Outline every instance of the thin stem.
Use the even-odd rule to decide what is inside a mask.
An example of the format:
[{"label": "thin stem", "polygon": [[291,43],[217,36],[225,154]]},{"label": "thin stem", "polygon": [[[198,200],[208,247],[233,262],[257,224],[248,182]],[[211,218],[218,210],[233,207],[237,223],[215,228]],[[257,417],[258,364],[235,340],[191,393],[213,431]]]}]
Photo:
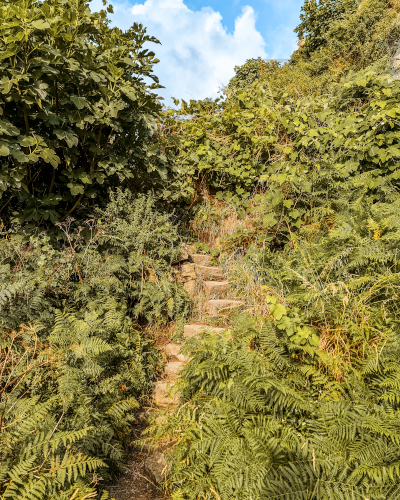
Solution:
[{"label": "thin stem", "polygon": [[29,122],[28,115],[27,107],[25,101],[23,104],[24,118],[26,130],[26,135],[28,136],[30,132]]},{"label": "thin stem", "polygon": [[51,182],[49,191],[49,195],[51,194],[53,189],[55,180],[56,170],[54,167],[53,170]]},{"label": "thin stem", "polygon": [[73,206],[63,218],[62,221],[66,219],[66,217],[74,212],[79,205],[84,195],[84,193],[82,193],[78,198],[74,205]]}]

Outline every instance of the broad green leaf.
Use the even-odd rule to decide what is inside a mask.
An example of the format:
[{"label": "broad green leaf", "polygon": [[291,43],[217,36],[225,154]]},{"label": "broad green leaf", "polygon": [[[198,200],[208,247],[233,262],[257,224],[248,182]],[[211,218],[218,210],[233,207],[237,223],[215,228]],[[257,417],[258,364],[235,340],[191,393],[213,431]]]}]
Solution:
[{"label": "broad green leaf", "polygon": [[70,188],[70,191],[73,196],[75,196],[79,194],[83,194],[84,192],[84,187],[82,184],[78,184],[70,183],[66,186]]},{"label": "broad green leaf", "polygon": [[287,314],[287,310],[285,306],[282,304],[271,304],[270,309],[274,316],[275,320],[281,320],[282,317]]},{"label": "broad green leaf", "polygon": [[11,136],[19,135],[20,133],[19,129],[13,125],[13,124],[8,121],[4,120],[0,120],[0,134],[3,134]]},{"label": "broad green leaf", "polygon": [[74,134],[72,130],[68,129],[67,130],[55,129],[54,132],[59,139],[61,140],[65,140],[69,148],[71,148],[78,145],[78,139],[77,135]]},{"label": "broad green leaf", "polygon": [[263,226],[264,228],[268,228],[272,227],[276,225],[277,221],[276,217],[274,213],[271,213],[264,216],[263,221]]},{"label": "broad green leaf", "polygon": [[87,101],[85,97],[71,96],[70,99],[76,106],[79,109],[83,109],[84,107],[88,107],[88,105]]},{"label": "broad green leaf", "polygon": [[277,177],[279,185],[281,185],[285,182],[287,178],[287,174],[283,173],[279,174],[278,173]]},{"label": "broad green leaf", "polygon": [[23,147],[35,146],[37,144],[37,140],[34,137],[30,136],[23,136],[19,135],[18,138],[19,144]]},{"label": "broad green leaf", "polygon": [[40,152],[40,156],[45,160],[45,162],[49,163],[55,168],[57,167],[60,162],[60,158],[56,155],[55,151],[49,148],[45,148]]},{"label": "broad green leaf", "polygon": [[3,145],[1,145],[0,148],[0,156],[8,156],[10,153],[9,148],[7,146]]},{"label": "broad green leaf", "polygon": [[134,88],[126,86],[120,88],[121,92],[127,96],[130,100],[135,101],[137,100],[137,94]]},{"label": "broad green leaf", "polygon": [[300,215],[300,211],[296,209],[297,210],[294,210],[290,212],[289,213],[289,214],[292,219],[297,219]]},{"label": "broad green leaf", "polygon": [[50,24],[46,21],[42,20],[36,20],[31,23],[31,26],[37,29],[42,30],[50,28]]},{"label": "broad green leaf", "polygon": [[13,81],[6,77],[2,79],[0,85],[1,93],[4,94],[8,94],[12,88],[13,86]]}]

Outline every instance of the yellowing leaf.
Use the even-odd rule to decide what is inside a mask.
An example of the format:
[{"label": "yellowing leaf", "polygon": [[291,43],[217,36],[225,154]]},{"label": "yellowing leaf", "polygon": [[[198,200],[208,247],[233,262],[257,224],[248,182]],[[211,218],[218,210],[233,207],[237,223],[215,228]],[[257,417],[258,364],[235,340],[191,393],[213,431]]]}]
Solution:
[{"label": "yellowing leaf", "polygon": [[31,23],[31,26],[35,28],[35,29],[39,29],[41,30],[45,29],[50,28],[50,24],[47,22],[43,20],[36,20]]},{"label": "yellowing leaf", "polygon": [[286,307],[282,304],[279,304],[275,305],[271,305],[270,308],[271,311],[274,315],[275,320],[281,320],[284,315],[286,315],[287,311]]},{"label": "yellowing leaf", "polygon": [[1,146],[0,147],[0,156],[8,156],[10,153],[9,148],[7,146],[3,145]]}]

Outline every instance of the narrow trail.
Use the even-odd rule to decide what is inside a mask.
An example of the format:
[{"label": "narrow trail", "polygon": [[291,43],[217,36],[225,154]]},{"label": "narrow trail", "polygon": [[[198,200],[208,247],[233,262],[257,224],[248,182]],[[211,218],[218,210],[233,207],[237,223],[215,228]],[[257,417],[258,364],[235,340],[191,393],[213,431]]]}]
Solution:
[{"label": "narrow trail", "polygon": [[[177,281],[182,282],[184,287],[192,299],[194,308],[194,321],[184,326],[184,337],[187,339],[197,335],[205,329],[219,333],[229,328],[229,316],[232,310],[242,306],[245,302],[236,298],[228,280],[224,279],[224,274],[222,268],[212,264],[212,256],[194,253],[192,247],[187,247],[181,258],[174,266]],[[107,488],[111,496],[119,500],[161,500],[165,497],[159,486],[165,478],[164,473],[167,465],[162,451],[135,449],[129,455],[125,474],[113,485]],[[159,349],[164,354],[167,361],[162,375],[155,385],[153,395],[153,401],[154,409],[172,409],[179,404],[179,394],[170,395],[170,389],[179,377],[179,372],[182,366],[188,363],[188,359],[180,353],[182,345],[170,341]],[[139,439],[146,426],[146,416],[143,412],[138,418],[138,426],[133,431],[135,439]]]}]

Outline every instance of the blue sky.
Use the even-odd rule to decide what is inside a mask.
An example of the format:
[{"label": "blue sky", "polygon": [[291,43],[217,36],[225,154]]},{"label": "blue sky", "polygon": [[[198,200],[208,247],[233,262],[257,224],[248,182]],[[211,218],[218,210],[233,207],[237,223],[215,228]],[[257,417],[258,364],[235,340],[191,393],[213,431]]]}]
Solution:
[{"label": "blue sky", "polygon": [[[275,58],[286,58],[290,57],[292,47],[289,39],[281,40],[280,34],[280,30],[284,30],[291,37],[296,36],[292,32],[299,22],[300,9],[304,2],[304,0],[233,0],[232,2],[221,0],[189,0],[184,3],[192,10],[199,10],[203,7],[208,6],[214,10],[220,12],[223,18],[223,23],[231,33],[234,29],[235,18],[240,15],[243,8],[248,5],[254,9],[256,16],[256,28],[261,34],[268,45],[269,50],[279,55]],[[276,40],[276,35],[279,40]]]},{"label": "blue sky", "polygon": [[[164,97],[166,104],[171,104],[171,96],[188,100],[216,96],[219,88],[227,84],[234,73],[234,66],[242,64],[249,58],[257,57],[287,59],[296,48],[296,35],[292,32],[299,22],[299,17],[303,0],[235,0],[228,2],[220,0],[119,0],[111,2],[114,8],[114,14],[110,16],[113,24],[123,29],[127,29],[135,22],[141,23],[148,28],[148,33],[159,39],[163,45],[151,45],[160,61],[154,70],[165,89],[158,92]],[[91,4],[92,11],[102,8],[102,0],[93,0]]]}]

